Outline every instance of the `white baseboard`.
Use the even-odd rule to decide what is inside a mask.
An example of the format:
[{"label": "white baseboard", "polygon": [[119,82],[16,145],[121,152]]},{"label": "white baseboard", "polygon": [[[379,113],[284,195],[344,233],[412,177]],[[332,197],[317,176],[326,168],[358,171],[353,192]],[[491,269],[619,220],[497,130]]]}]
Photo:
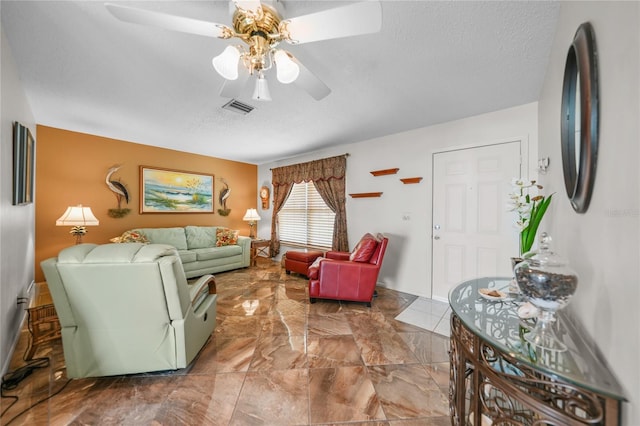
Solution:
[{"label": "white baseboard", "polygon": [[26,319],[26,309],[21,312],[23,312],[22,317],[18,331],[15,335],[6,358],[3,363],[1,373],[3,377],[9,370],[9,367],[18,344],[21,336],[21,331],[23,326]]},{"label": "white baseboard", "polygon": [[34,296],[35,286],[36,283],[33,279],[28,286],[24,289],[20,295],[20,297],[28,298],[30,302],[31,298]]},{"label": "white baseboard", "polygon": [[26,311],[29,306],[32,299],[35,295],[36,284],[33,280],[19,293],[18,298],[26,298],[25,302],[20,304],[18,309],[22,312],[20,321],[19,322],[19,326],[10,345],[10,349],[1,367],[1,373],[3,377],[7,373],[15,351],[21,336],[21,331],[24,325],[27,315]]}]

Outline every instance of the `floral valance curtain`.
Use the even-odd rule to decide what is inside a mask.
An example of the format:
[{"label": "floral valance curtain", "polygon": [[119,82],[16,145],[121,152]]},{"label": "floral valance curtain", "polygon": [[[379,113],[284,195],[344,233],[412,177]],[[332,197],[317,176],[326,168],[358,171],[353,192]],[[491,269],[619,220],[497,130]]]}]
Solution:
[{"label": "floral valance curtain", "polygon": [[335,217],[332,250],[349,251],[346,221],[346,154],[314,161],[276,168],[272,169],[272,182],[274,194],[274,213],[272,217],[271,235],[272,253],[277,254],[280,250],[280,243],[277,233],[277,215],[288,197],[294,183],[313,182],[318,192],[328,206],[336,215]]},{"label": "floral valance curtain", "polygon": [[320,181],[334,179],[345,179],[346,171],[346,156],[342,156],[332,157],[314,161],[276,168],[272,169],[272,184],[274,187],[280,185],[286,185],[292,183],[299,183],[311,181],[315,182]]}]

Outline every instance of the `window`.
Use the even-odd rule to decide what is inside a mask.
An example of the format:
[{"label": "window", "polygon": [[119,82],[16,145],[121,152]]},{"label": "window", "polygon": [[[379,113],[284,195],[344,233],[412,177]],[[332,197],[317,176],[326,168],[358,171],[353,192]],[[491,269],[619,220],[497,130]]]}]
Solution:
[{"label": "window", "polygon": [[325,204],[312,182],[294,184],[288,199],[278,214],[279,234],[280,240],[285,243],[323,248],[331,248],[332,243],[335,213]]}]

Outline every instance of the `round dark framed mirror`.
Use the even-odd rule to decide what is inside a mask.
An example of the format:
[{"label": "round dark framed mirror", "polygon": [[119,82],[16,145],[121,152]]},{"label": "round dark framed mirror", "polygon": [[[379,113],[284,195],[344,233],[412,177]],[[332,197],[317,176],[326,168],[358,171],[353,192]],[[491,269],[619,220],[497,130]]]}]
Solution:
[{"label": "round dark framed mirror", "polygon": [[565,187],[572,206],[577,213],[584,213],[588,209],[595,178],[598,143],[599,121],[599,102],[597,54],[594,32],[592,26],[588,23],[583,23],[578,29],[567,54],[563,85],[561,113],[561,146]]}]

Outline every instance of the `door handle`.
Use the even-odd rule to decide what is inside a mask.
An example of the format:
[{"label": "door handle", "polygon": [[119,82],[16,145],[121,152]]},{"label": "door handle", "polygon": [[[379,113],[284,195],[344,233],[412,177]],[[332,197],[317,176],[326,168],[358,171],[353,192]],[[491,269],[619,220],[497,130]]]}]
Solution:
[{"label": "door handle", "polygon": [[439,240],[441,238],[437,235],[435,236],[434,237],[435,240]]}]

